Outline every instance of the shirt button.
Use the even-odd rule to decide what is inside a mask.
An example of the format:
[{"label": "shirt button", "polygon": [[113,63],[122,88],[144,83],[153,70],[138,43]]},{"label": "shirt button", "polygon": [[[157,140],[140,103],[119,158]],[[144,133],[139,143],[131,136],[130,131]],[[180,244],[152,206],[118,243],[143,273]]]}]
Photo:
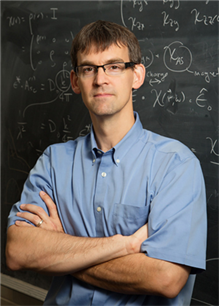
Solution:
[{"label": "shirt button", "polygon": [[102,210],[101,207],[97,207],[97,211],[100,212]]},{"label": "shirt button", "polygon": [[93,163],[95,163],[95,161],[97,160],[93,159]]},{"label": "shirt button", "polygon": [[107,174],[104,172],[103,171],[101,175],[103,176],[101,177],[106,177]]},{"label": "shirt button", "polygon": [[120,160],[118,159],[116,159],[116,163],[120,163]]}]

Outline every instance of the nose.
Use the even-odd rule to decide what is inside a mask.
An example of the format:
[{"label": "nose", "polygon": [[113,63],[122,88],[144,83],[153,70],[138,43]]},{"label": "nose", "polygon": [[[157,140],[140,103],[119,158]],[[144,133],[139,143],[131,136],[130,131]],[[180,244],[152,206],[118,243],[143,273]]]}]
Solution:
[{"label": "nose", "polygon": [[101,85],[107,83],[108,83],[108,78],[105,72],[105,70],[104,66],[99,66],[97,69],[97,71],[94,78],[94,83],[97,85]]}]

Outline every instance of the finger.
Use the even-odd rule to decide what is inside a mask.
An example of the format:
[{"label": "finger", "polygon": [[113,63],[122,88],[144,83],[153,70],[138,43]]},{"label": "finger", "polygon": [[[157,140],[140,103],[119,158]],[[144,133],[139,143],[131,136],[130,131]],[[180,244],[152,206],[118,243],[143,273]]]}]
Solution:
[{"label": "finger", "polygon": [[[35,225],[36,225],[43,219],[41,218],[37,215],[32,213],[26,212],[18,212],[17,215],[18,216],[33,223]],[[26,223],[25,220],[24,222]]]},{"label": "finger", "polygon": [[53,201],[50,196],[43,191],[41,191],[40,194],[41,199],[44,201],[48,208],[50,215],[50,217],[57,217],[58,215],[58,213],[56,205]]},{"label": "finger", "polygon": [[44,221],[48,219],[49,218],[47,213],[46,213],[42,207],[32,204],[24,204],[20,205],[21,206],[19,207],[23,210],[27,211],[33,215],[38,216],[39,218],[44,220]]},{"label": "finger", "polygon": [[32,227],[34,226],[24,221],[16,221],[15,224],[16,226],[21,227]]}]

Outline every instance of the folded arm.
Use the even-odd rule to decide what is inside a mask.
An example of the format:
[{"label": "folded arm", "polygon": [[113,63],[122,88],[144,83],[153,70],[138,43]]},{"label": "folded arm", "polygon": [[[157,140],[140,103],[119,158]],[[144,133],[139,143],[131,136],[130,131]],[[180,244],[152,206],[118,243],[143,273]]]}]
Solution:
[{"label": "folded arm", "polygon": [[[104,289],[125,294],[146,294],[161,295],[169,298],[173,298],[178,294],[185,284],[188,278],[190,271],[189,267],[157,259],[151,258],[140,252],[141,242],[148,238],[147,229],[147,225],[139,230],[133,236],[125,237],[118,235],[106,238],[92,238],[74,237],[63,233],[62,225],[57,213],[56,206],[48,195],[41,194],[42,198],[45,202],[50,212],[50,217],[40,208],[34,205],[25,205],[21,208],[29,212],[17,213],[22,217],[30,221],[34,224],[38,224],[42,218],[44,221],[41,228],[36,228],[25,222],[18,222],[8,230],[8,236],[7,253],[9,267],[14,268],[26,268],[57,274],[63,274],[70,273],[80,280]],[[128,241],[128,249],[131,241],[131,249],[127,250],[126,242]],[[11,244],[14,249],[9,252]],[[11,252],[14,256],[9,256]],[[20,234],[24,236],[19,238]],[[136,240],[138,246],[136,249]],[[135,244],[135,250],[132,248]],[[19,257],[22,262],[18,261]]]},{"label": "folded arm", "polygon": [[[35,205],[26,204],[25,210],[28,206],[31,213],[26,212],[19,214],[35,224],[39,223],[39,220],[43,219],[42,228],[35,227],[25,222],[16,222],[16,224],[9,227],[7,235],[6,256],[7,264],[9,268],[15,270],[24,269],[28,269],[56,275],[73,273],[77,271],[106,261],[129,254],[140,252],[141,243],[147,238],[147,230],[146,226],[143,227],[134,234],[130,236],[117,235],[105,238],[98,238],[76,237],[63,233],[59,224],[59,219],[54,227],[51,218],[40,208]],[[51,215],[51,210],[54,210],[54,204],[48,196],[44,195]]]},{"label": "folded arm", "polygon": [[184,286],[188,278],[190,271],[190,267],[176,264],[169,262],[151,258],[142,253],[129,255],[106,262],[75,273],[73,276],[83,281],[98,287],[123,294],[141,294],[160,295],[169,298],[173,298],[178,295],[178,294]]}]

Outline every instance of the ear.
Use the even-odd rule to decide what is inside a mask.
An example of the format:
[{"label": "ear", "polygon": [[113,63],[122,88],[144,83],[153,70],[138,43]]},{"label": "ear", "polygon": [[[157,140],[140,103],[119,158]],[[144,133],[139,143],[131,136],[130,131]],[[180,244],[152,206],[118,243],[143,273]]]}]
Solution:
[{"label": "ear", "polygon": [[142,64],[137,64],[136,66],[135,64],[134,71],[134,77],[133,84],[132,88],[135,89],[137,89],[141,87],[141,86],[144,82],[145,78],[145,74],[146,70],[144,65]]},{"label": "ear", "polygon": [[71,70],[70,79],[72,88],[74,92],[74,93],[78,94],[82,93],[81,92],[80,88],[78,84],[78,78],[74,70]]}]

